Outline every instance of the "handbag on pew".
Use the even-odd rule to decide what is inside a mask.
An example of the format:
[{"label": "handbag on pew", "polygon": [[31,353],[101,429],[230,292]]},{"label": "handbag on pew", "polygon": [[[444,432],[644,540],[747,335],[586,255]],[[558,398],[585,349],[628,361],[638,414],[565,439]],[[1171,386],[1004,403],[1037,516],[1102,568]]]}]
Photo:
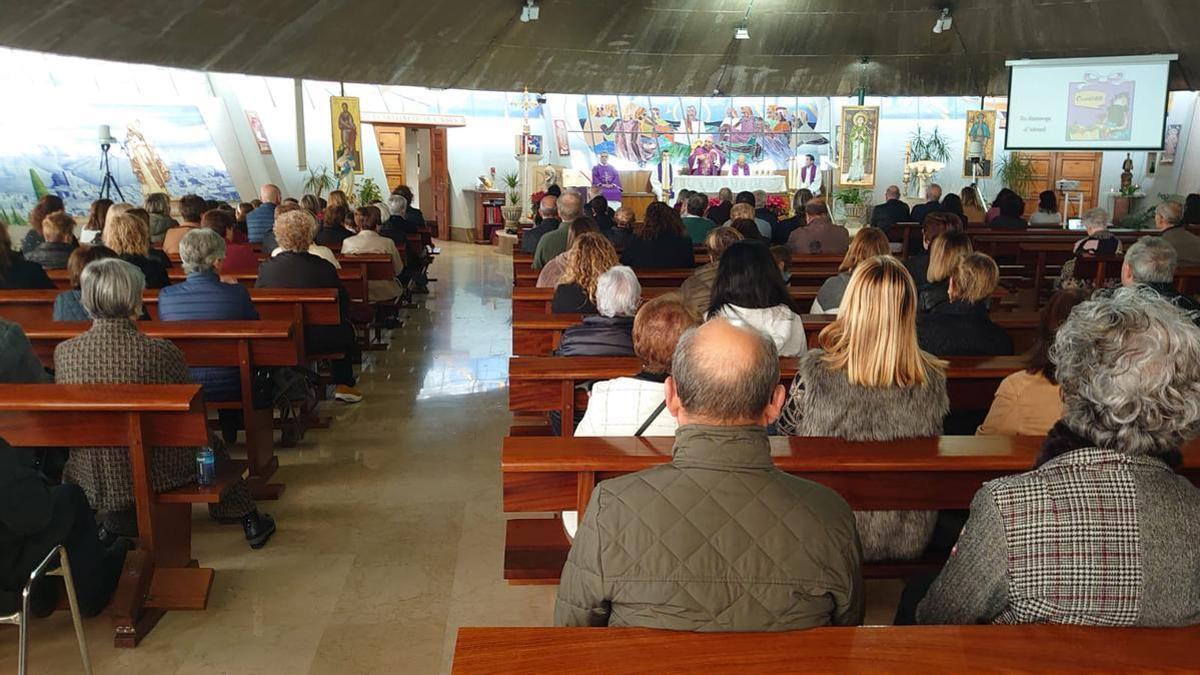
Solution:
[{"label": "handbag on pew", "polygon": [[319,389],[321,385],[319,375],[308,368],[298,367],[279,367],[277,368],[263,368],[255,371],[253,398],[255,406],[259,408],[271,408],[278,411],[281,424],[286,428],[295,427],[297,440],[303,437],[304,426],[298,422],[317,407]]}]

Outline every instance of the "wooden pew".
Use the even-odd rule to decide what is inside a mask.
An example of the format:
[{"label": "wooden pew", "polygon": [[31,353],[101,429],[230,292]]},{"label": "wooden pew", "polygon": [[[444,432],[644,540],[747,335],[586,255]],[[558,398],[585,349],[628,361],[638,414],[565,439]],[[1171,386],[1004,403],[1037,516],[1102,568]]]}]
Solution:
[{"label": "wooden pew", "polygon": [[[239,368],[241,383],[241,399],[236,401],[208,403],[210,409],[239,409],[243,412],[250,472],[248,484],[257,499],[277,499],[285,488],[285,484],[268,482],[279,466],[274,451],[272,408],[256,409],[253,399],[253,374],[256,368],[295,366],[301,357],[300,328],[292,321],[263,320],[233,322],[138,322],[138,328],[146,335],[171,341],[181,350],[188,367],[222,366]],[[21,324],[35,351],[46,367],[53,367],[54,349],[59,343],[83,333],[91,325],[87,322],[51,322]]]},{"label": "wooden pew", "polygon": [[[513,330],[513,354],[519,356],[550,356],[560,343],[563,331],[580,323],[582,316],[573,314],[518,315],[514,309]],[[1015,353],[1026,352],[1036,341],[1040,317],[1037,312],[992,312],[991,319],[1008,333],[1013,340]],[[837,315],[825,315],[803,314],[802,319],[809,347],[817,347],[817,337],[822,329],[835,319]]]},{"label": "wooden pew", "polygon": [[[1032,469],[1042,446],[1041,437],[945,436],[938,438],[905,439],[880,443],[844,441],[830,438],[772,437],[772,456],[778,468],[835,489],[855,510],[917,510],[966,509],[982,482]],[[669,437],[507,438],[504,442],[501,461],[504,511],[509,514],[554,513],[573,509],[583,514],[596,482],[649,468],[670,461],[674,439]],[[556,583],[570,545],[558,518],[525,518],[510,519],[507,524],[504,577],[512,583]],[[863,571],[869,578],[903,576],[921,566],[921,562],[872,564]],[[1200,481],[1200,461],[1187,452],[1183,474],[1195,483]]]},{"label": "wooden pew", "polygon": [[7,385],[0,389],[0,436],[17,447],[129,447],[139,535],[137,548],[129,553],[109,610],[114,626],[114,644],[118,647],[134,647],[168,610],[205,610],[215,571],[197,566],[191,551],[191,504],[218,502],[221,494],[245,471],[245,462],[230,462],[211,487],[189,486],[155,496],[150,482],[151,455],[155,447],[208,445],[205,407],[199,385]]},{"label": "wooden pew", "polygon": [[[365,302],[367,298],[366,291],[366,278],[363,266],[355,265],[338,270],[339,280],[345,286],[353,301]],[[239,283],[249,289],[254,288],[257,281],[257,272],[232,275],[222,275],[222,280],[231,283]],[[50,270],[46,272],[59,290],[67,290],[71,288],[69,272],[65,270]],[[179,283],[186,279],[186,274],[180,267],[173,267],[168,270],[168,277],[172,283]]]},{"label": "wooden pew", "polygon": [[1060,625],[969,625],[965,626],[825,627],[792,632],[708,633],[626,628],[588,628],[462,627],[458,632],[453,663],[454,675],[478,675],[513,672],[528,673],[604,673],[635,670],[704,673],[708,675],[796,672],[809,669],[832,672],[862,672],[897,671],[935,673],[1042,671],[1048,672],[1189,671],[1196,669],[1195,645],[1200,642],[1200,627],[1174,628],[1103,628]]},{"label": "wooden pew", "polygon": [[[512,298],[513,318],[533,318],[553,315],[551,304],[555,288],[518,287],[513,289]],[[802,310],[809,311],[820,287],[807,287],[789,286],[789,292],[792,299]],[[642,300],[646,301],[664,294],[679,291],[676,287],[656,287],[642,287]]]},{"label": "wooden pew", "polygon": [[[636,357],[522,357],[509,359],[509,405],[513,413],[540,414],[556,411],[562,416],[562,436],[572,436],[574,428],[573,421],[576,410],[587,410],[588,393],[576,387],[586,382],[635,375],[642,369]],[[1021,356],[1002,357],[951,357],[946,373],[951,409],[955,411],[985,411],[989,408],[1001,379],[1026,367],[1027,361]],[[796,373],[798,359],[786,358],[780,360],[782,382],[788,386]],[[536,427],[522,431],[539,431]]]},{"label": "wooden pew", "polygon": [[[828,278],[837,274],[837,270],[843,259],[843,255],[813,255],[811,256],[793,256],[790,268],[791,276],[789,280],[792,286],[811,286],[818,287]],[[660,286],[678,287],[694,272],[694,268],[638,269],[634,270],[643,287]],[[528,254],[513,254],[513,269],[514,287],[535,287],[540,271],[532,269],[532,256]],[[707,252],[696,253],[696,267],[709,263]]]}]

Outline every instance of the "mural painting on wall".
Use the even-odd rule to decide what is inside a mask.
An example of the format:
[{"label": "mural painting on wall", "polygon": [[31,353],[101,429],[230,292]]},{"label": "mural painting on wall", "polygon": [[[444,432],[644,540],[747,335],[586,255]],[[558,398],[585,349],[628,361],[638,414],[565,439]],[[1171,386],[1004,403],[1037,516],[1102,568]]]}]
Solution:
[{"label": "mural painting on wall", "polygon": [[594,153],[608,152],[619,163],[643,167],[660,164],[665,155],[673,166],[686,167],[686,173],[705,175],[728,173],[738,166],[738,171],[786,169],[790,159],[801,151],[813,153],[812,146],[828,145],[828,99],[787,97],[720,98],[585,96],[578,101],[579,120],[586,143]]},{"label": "mural painting on wall", "polygon": [[565,120],[558,119],[554,121],[555,134],[558,154],[561,157],[566,157],[570,155],[570,145]]},{"label": "mural painting on wall", "polygon": [[854,186],[873,187],[875,183],[877,139],[880,115],[879,106],[845,106],[841,112],[841,127],[840,157],[841,173],[839,182],[843,185]]},{"label": "mural painting on wall", "polygon": [[968,111],[966,119],[966,137],[967,141],[964,145],[963,156],[963,177],[972,177],[972,164],[970,157],[976,153],[980,158],[977,171],[974,175],[981,177],[991,177],[994,155],[996,120],[996,112],[989,110]]},{"label": "mural painting on wall", "polygon": [[111,170],[127,200],[137,202],[150,193],[164,191],[176,198],[190,192],[225,201],[239,201],[239,196],[197,106],[101,105],[71,101],[69,105],[50,105],[33,116],[15,106],[0,107],[0,131],[0,138],[0,219],[12,224],[26,224],[26,217],[38,199],[49,193],[62,197],[70,214],[86,215],[92,201],[98,198],[103,175],[99,167],[100,149],[96,131],[99,124],[108,124],[119,142],[110,149]]},{"label": "mural painting on wall", "polygon": [[361,121],[359,101],[358,97],[348,97],[330,96],[330,102],[333,140],[335,173],[340,177],[350,173],[363,174],[362,156]]},{"label": "mural painting on wall", "polygon": [[1159,164],[1174,164],[1176,155],[1181,138],[1182,128],[1182,124],[1171,124],[1166,127],[1164,138],[1163,150],[1159,159]]}]

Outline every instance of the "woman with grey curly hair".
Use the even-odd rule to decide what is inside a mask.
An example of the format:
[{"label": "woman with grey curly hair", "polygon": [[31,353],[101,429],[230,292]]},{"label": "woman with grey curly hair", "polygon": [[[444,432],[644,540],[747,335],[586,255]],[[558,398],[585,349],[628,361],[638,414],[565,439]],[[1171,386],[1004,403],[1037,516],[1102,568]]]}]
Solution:
[{"label": "woman with grey curly hair", "polygon": [[973,500],[970,517],[954,554],[915,612],[920,623],[1058,623],[1113,626],[1183,626],[1200,620],[1200,490],[1174,470],[1182,464],[1181,448],[1200,423],[1200,331],[1184,312],[1145,288],[1127,288],[1077,306],[1058,331],[1050,353],[1062,391],[1063,417],[1047,436],[1036,470],[987,482]]}]

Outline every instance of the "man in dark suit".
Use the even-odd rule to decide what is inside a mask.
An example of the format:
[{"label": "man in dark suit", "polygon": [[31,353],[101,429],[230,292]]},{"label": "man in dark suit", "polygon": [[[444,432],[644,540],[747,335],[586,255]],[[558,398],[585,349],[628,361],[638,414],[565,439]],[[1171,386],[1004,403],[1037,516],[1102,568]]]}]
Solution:
[{"label": "man in dark suit", "polygon": [[719,226],[723,224],[730,219],[730,215],[733,204],[733,194],[730,188],[724,187],[718,191],[719,204],[715,206],[710,207],[705,215],[711,220]]},{"label": "man in dark suit", "polygon": [[305,349],[311,353],[343,353],[342,358],[331,361],[331,370],[336,389],[335,398],[352,404],[362,400],[362,394],[354,389],[355,379],[352,365],[358,353],[357,338],[350,319],[351,298],[339,279],[337,270],[327,261],[308,252],[317,225],[314,217],[306,210],[301,209],[282,214],[276,219],[274,230],[282,252],[261,263],[256,284],[257,288],[334,288],[338,290],[341,324],[336,326],[312,326],[305,329]]},{"label": "man in dark suit", "polygon": [[889,185],[885,192],[886,201],[874,207],[871,218],[871,226],[886,230],[897,223],[910,221],[910,207],[900,199],[900,188],[895,185]]},{"label": "man in dark suit", "polygon": [[940,202],[942,195],[942,189],[940,185],[933,183],[926,188],[925,195],[927,202],[913,208],[910,216],[912,221],[921,224],[926,216],[931,213],[943,211],[942,205]]},{"label": "man in dark suit", "polygon": [[531,254],[535,253],[538,243],[543,235],[557,229],[561,223],[557,209],[557,198],[550,195],[545,195],[539,204],[538,212],[541,217],[541,222],[523,233],[521,240],[522,251]]}]

